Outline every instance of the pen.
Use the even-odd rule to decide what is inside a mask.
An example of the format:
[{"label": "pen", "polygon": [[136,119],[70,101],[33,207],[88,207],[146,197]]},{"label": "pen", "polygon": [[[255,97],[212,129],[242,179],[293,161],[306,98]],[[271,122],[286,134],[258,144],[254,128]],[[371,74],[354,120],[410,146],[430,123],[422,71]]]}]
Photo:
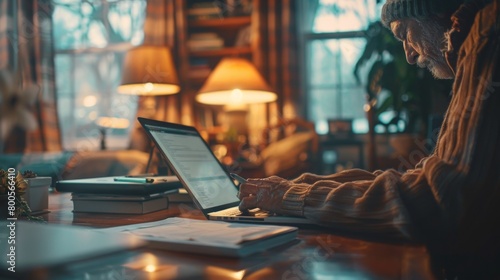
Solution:
[{"label": "pen", "polygon": [[242,183],[247,183],[247,180],[244,178],[234,173],[230,173],[230,176],[234,179],[238,181],[239,183],[244,184]]},{"label": "pen", "polygon": [[113,179],[115,180],[114,181],[128,182],[141,183],[153,183],[154,181],[154,179],[150,178],[144,178],[126,177],[117,177]]}]

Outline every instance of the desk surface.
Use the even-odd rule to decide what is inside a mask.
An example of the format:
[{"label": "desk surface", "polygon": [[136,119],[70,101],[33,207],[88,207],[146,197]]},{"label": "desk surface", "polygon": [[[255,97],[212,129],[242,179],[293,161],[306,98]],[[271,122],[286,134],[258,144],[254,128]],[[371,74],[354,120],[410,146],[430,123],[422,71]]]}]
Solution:
[{"label": "desk surface", "polygon": [[[333,279],[434,279],[429,263],[430,258],[425,248],[421,246],[388,244],[349,238],[333,234],[317,229],[299,229],[299,240],[267,252],[242,259],[223,258],[145,249],[119,262],[74,272],[72,279],[100,279]],[[72,213],[71,194],[49,194],[49,212],[45,217],[51,223],[68,224],[98,227],[104,227],[152,221],[174,216],[203,219],[201,212],[189,204],[171,204],[169,209],[144,215],[124,215]]]}]

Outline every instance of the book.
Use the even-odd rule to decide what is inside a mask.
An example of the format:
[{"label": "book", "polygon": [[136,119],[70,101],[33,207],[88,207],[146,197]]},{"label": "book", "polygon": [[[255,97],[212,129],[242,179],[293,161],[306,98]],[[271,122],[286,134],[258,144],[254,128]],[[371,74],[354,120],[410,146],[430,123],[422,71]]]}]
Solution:
[{"label": "book", "polygon": [[220,38],[215,38],[217,39],[195,40],[188,40],[187,44],[190,49],[193,50],[217,49],[224,47],[224,40]]},{"label": "book", "polygon": [[209,2],[204,2],[206,3],[201,2],[190,5],[187,10],[187,15],[189,19],[194,20],[210,19],[221,18],[223,14],[223,12],[220,6],[211,1]]},{"label": "book", "polygon": [[192,8],[188,9],[188,13],[187,11],[188,16],[199,16],[216,15],[220,15],[222,12],[220,8],[216,6],[212,6],[210,7],[200,7]]},{"label": "book", "polygon": [[149,223],[135,224],[111,228],[101,229],[104,231],[118,233],[126,233],[134,235],[147,242],[147,246],[155,249],[159,249],[200,254],[233,257],[244,257],[265,251],[292,241],[296,239],[298,230],[296,227],[287,226],[265,225],[260,225],[241,223],[230,223],[218,221],[202,220],[175,217]]},{"label": "book", "polygon": [[[80,179],[62,180],[56,182],[56,187],[57,191],[62,192],[80,193],[99,194],[135,195],[140,195],[154,194],[176,189],[183,186],[182,185],[176,176],[152,176],[154,183],[142,182],[136,182],[116,181],[115,178],[120,178],[125,176],[113,176],[111,177],[104,177]],[[137,177],[129,177],[132,178],[139,178]]]},{"label": "book", "polygon": [[132,214],[144,214],[166,209],[168,209],[169,202],[167,197],[169,193],[177,192],[178,189],[161,193],[139,196],[130,195],[96,194],[72,193],[73,208],[73,212],[98,213]]},{"label": "book", "polygon": [[224,45],[224,40],[215,33],[211,32],[201,32],[199,33],[195,33],[191,34],[187,43],[188,47],[192,50],[198,50],[211,49],[222,48]]},{"label": "book", "polygon": [[221,38],[216,34],[218,33],[210,32],[202,32],[198,33],[194,33],[189,36],[189,39],[192,40],[207,40]]}]

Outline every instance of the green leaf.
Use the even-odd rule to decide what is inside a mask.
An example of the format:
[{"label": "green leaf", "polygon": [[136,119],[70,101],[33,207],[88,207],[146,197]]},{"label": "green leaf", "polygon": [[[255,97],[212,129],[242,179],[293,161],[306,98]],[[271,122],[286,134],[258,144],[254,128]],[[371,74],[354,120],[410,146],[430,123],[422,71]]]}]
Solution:
[{"label": "green leaf", "polygon": [[394,97],[390,96],[384,100],[380,105],[381,106],[377,107],[376,112],[377,116],[384,112],[388,111],[393,105],[393,98]]}]

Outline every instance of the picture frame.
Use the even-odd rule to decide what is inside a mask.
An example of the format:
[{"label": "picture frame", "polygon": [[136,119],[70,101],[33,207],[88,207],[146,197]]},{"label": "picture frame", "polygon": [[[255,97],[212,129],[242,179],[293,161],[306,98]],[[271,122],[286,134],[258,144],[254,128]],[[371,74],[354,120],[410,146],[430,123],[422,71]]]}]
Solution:
[{"label": "picture frame", "polygon": [[353,120],[351,119],[331,119],[329,120],[328,121],[328,134],[331,136],[342,138],[346,138],[352,136],[353,134],[352,126]]}]

